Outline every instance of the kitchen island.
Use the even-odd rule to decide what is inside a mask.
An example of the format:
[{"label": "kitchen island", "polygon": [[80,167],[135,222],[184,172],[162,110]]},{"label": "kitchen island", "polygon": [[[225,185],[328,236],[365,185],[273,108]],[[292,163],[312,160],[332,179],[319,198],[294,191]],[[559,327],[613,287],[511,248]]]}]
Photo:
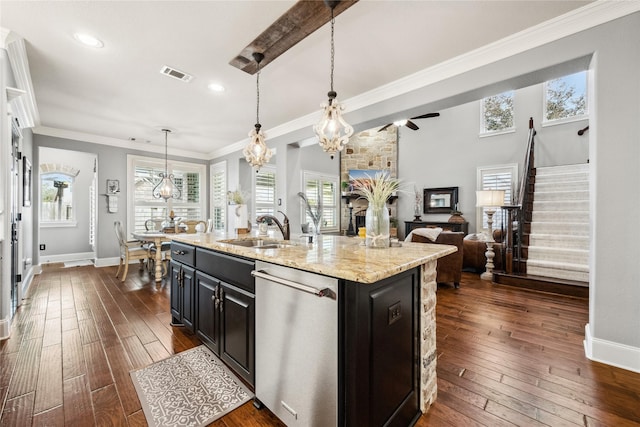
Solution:
[{"label": "kitchen island", "polygon": [[[185,266],[188,277],[198,277],[199,269],[204,269],[212,284],[201,287],[209,293],[203,299],[196,279],[185,289],[184,273],[172,273],[183,294],[181,305],[190,314],[188,322],[199,331],[197,309],[208,311],[200,302],[212,303],[222,311],[221,302],[230,291],[236,292],[235,303],[245,309],[244,318],[253,315],[254,296],[251,292],[255,285],[255,301],[268,295],[260,296],[261,286],[259,282],[244,285],[248,269],[253,269],[256,262],[263,266],[272,265],[274,270],[285,267],[295,275],[296,271],[321,277],[335,279],[335,324],[329,327],[334,346],[335,367],[325,368],[324,376],[336,376],[335,425],[412,425],[436,398],[436,348],[435,344],[436,260],[457,250],[454,246],[402,242],[402,246],[383,249],[365,248],[359,238],[322,235],[310,244],[301,239],[260,246],[250,244],[261,239],[256,236],[241,237],[212,233],[173,236],[172,271],[181,268],[180,262],[192,252],[193,266]],[[289,425],[303,425],[311,420],[317,425],[317,413],[305,420],[305,414],[297,412],[283,400],[278,400],[287,411],[281,411],[265,401],[269,408]],[[231,357],[233,362],[245,362],[244,377],[252,385],[253,344],[245,347],[246,357]],[[330,413],[333,402],[312,392],[313,400],[320,401]],[[270,332],[263,317],[255,316],[259,321],[255,333]],[[256,396],[260,399],[262,393],[260,375],[256,375]],[[244,279],[230,279],[230,271],[238,271]],[[270,369],[258,362],[255,366],[257,371]],[[235,267],[230,267],[230,259],[240,263]],[[246,326],[247,333],[254,333],[254,327]],[[256,351],[254,356],[259,359],[264,352]],[[297,324],[295,320],[290,326],[292,332]],[[305,335],[315,334],[312,328]],[[309,348],[309,357],[316,353]],[[289,362],[293,370],[297,363]],[[316,326],[325,330],[324,323]],[[275,345],[274,340],[265,344]],[[301,394],[310,392],[299,390]]]}]

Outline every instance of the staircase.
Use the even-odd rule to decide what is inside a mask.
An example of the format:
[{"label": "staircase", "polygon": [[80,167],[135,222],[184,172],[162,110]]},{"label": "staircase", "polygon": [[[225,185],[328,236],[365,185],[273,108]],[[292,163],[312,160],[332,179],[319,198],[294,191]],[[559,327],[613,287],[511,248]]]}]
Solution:
[{"label": "staircase", "polygon": [[575,284],[588,287],[589,275],[589,195],[588,186],[589,164],[579,164],[551,167],[536,167],[533,209],[526,266],[527,275],[570,281]]}]

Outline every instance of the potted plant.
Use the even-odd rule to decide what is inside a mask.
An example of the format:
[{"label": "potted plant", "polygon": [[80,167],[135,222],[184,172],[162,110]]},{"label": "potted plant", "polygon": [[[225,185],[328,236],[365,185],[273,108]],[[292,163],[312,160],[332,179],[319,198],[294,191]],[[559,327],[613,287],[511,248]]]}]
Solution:
[{"label": "potted plant", "polygon": [[366,231],[365,246],[379,248],[385,248],[390,246],[390,227],[389,212],[387,208],[386,203],[390,196],[399,189],[399,180],[390,177],[389,172],[377,172],[373,178],[357,180],[354,185],[354,190],[368,201],[368,206],[366,211],[365,224]]},{"label": "potted plant", "polygon": [[346,181],[342,181],[341,184],[342,190],[342,194],[343,196],[347,196],[348,194],[349,183]]}]

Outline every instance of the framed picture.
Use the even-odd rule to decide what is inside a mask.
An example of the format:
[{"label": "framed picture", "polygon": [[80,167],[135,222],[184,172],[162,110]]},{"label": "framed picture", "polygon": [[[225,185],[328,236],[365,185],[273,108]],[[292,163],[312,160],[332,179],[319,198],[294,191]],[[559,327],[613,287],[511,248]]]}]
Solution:
[{"label": "framed picture", "polygon": [[119,184],[119,180],[112,180],[108,179],[107,182],[107,194],[116,194],[120,191]]},{"label": "framed picture", "polygon": [[424,213],[451,213],[455,208],[458,202],[458,187],[448,187],[444,188],[436,188],[424,189],[424,195],[423,199]]},{"label": "framed picture", "polygon": [[23,156],[23,206],[27,207],[31,207],[32,182],[32,167],[31,163],[26,156]]}]

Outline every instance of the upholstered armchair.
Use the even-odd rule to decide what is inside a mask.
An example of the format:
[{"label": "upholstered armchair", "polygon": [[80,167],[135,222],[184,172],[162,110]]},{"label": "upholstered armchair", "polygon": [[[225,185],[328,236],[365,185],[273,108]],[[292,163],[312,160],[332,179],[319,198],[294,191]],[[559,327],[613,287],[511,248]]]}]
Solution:
[{"label": "upholstered armchair", "polygon": [[464,232],[454,232],[444,231],[439,234],[434,242],[425,237],[413,233],[410,240],[413,242],[443,244],[457,246],[457,252],[445,256],[437,260],[437,273],[436,282],[439,283],[453,282],[455,288],[459,288],[462,273],[463,259],[463,246]]}]

